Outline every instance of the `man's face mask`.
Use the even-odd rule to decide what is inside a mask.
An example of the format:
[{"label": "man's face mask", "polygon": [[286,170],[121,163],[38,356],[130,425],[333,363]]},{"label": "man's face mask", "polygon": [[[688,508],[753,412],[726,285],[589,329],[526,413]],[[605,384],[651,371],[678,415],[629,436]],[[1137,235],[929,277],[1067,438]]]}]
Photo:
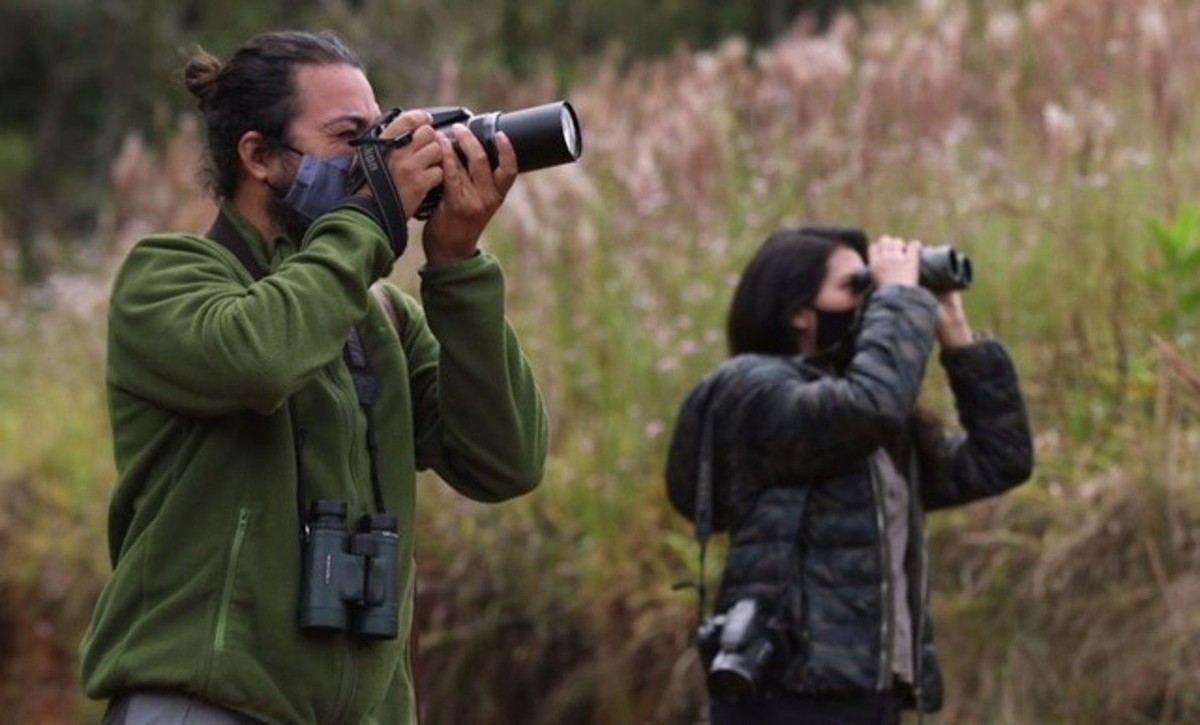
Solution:
[{"label": "man's face mask", "polygon": [[290,152],[301,154],[300,165],[290,187],[282,197],[282,202],[298,214],[305,224],[309,225],[318,217],[331,210],[346,194],[345,190],[350,169],[354,160],[353,155],[325,157],[302,153],[287,146]]}]

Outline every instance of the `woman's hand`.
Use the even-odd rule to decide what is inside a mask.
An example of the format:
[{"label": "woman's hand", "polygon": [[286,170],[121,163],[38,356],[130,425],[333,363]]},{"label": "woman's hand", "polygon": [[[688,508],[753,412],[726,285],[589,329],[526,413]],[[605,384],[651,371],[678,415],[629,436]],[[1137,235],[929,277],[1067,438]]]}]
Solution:
[{"label": "woman's hand", "polygon": [[938,309],[938,318],[936,332],[939,343],[943,349],[950,349],[964,346],[970,344],[974,338],[962,304],[962,299],[960,291],[951,291],[937,295]]},{"label": "woman's hand", "polygon": [[900,238],[885,235],[880,237],[869,249],[868,262],[877,286],[882,287],[889,284],[916,285],[919,277],[919,265],[922,243],[918,241],[907,241]]}]

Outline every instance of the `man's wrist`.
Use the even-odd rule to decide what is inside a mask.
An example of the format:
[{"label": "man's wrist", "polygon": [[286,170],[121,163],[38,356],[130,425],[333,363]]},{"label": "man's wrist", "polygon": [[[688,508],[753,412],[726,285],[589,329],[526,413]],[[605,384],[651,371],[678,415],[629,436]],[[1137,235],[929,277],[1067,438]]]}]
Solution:
[{"label": "man's wrist", "polygon": [[458,251],[448,252],[434,251],[426,250],[426,262],[428,266],[433,267],[442,266],[464,261],[478,256],[479,252],[479,248],[474,248],[468,251]]}]

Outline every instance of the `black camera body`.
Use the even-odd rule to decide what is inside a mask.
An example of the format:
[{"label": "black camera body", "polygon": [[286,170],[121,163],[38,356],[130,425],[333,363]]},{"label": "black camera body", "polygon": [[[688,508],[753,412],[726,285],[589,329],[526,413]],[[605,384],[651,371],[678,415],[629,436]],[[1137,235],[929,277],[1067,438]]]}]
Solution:
[{"label": "black camera body", "polygon": [[[499,162],[495,139],[497,132],[504,132],[512,144],[517,158],[518,171],[522,173],[577,161],[582,153],[582,130],[573,107],[565,100],[509,112],[490,112],[476,115],[467,107],[437,107],[423,108],[432,116],[432,126],[445,136],[454,141],[451,129],[455,124],[463,123],[481,143],[494,170]],[[428,194],[414,214],[416,219],[427,219],[440,201],[443,189],[439,186]]]},{"label": "black camera body", "polygon": [[368,514],[362,517],[355,532],[348,531],[345,524],[347,506],[344,501],[318,499],[312,503],[307,537],[304,543],[302,581],[299,617],[301,628],[310,631],[347,632],[366,639],[395,639],[398,634],[399,601],[397,586],[399,568],[397,523],[395,515],[390,513]]},{"label": "black camera body", "polygon": [[751,699],[761,692],[765,676],[777,649],[773,636],[779,625],[773,618],[769,619],[762,613],[756,600],[747,598],[739,600],[725,613],[712,616],[700,625],[698,632],[698,643],[703,661],[707,670],[707,686],[711,695],[723,701],[734,703]]}]

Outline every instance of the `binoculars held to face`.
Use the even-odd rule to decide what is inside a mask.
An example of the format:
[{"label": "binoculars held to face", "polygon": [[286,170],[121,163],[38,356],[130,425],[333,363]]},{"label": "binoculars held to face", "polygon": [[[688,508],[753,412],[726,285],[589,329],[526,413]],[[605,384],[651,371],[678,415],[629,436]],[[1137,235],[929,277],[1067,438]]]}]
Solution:
[{"label": "binoculars held to face", "polygon": [[[967,289],[973,281],[973,270],[969,257],[951,246],[924,247],[920,252],[918,284],[936,294]],[[854,289],[862,294],[873,286],[873,277],[869,268],[865,267],[854,274],[851,284]]]},{"label": "binoculars held to face", "polygon": [[398,537],[396,515],[388,513],[366,514],[360,520],[357,531],[350,533],[344,524],[348,505],[343,501],[319,499],[312,503],[307,537],[304,546],[301,596],[299,617],[302,630],[348,632],[367,639],[395,639],[398,633],[399,596],[397,591],[398,571]]},{"label": "binoculars held to face", "polygon": [[[491,167],[496,168],[499,162],[495,139],[497,132],[503,132],[512,143],[517,158],[518,170],[521,173],[577,161],[582,153],[582,130],[573,107],[565,100],[509,112],[490,112],[476,115],[466,107],[435,107],[422,109],[431,114],[433,127],[453,141],[452,125],[463,123],[479,141],[487,154]],[[413,216],[419,219],[427,219],[440,201],[443,190],[440,186],[429,193]],[[460,153],[460,160],[466,161]]]}]

